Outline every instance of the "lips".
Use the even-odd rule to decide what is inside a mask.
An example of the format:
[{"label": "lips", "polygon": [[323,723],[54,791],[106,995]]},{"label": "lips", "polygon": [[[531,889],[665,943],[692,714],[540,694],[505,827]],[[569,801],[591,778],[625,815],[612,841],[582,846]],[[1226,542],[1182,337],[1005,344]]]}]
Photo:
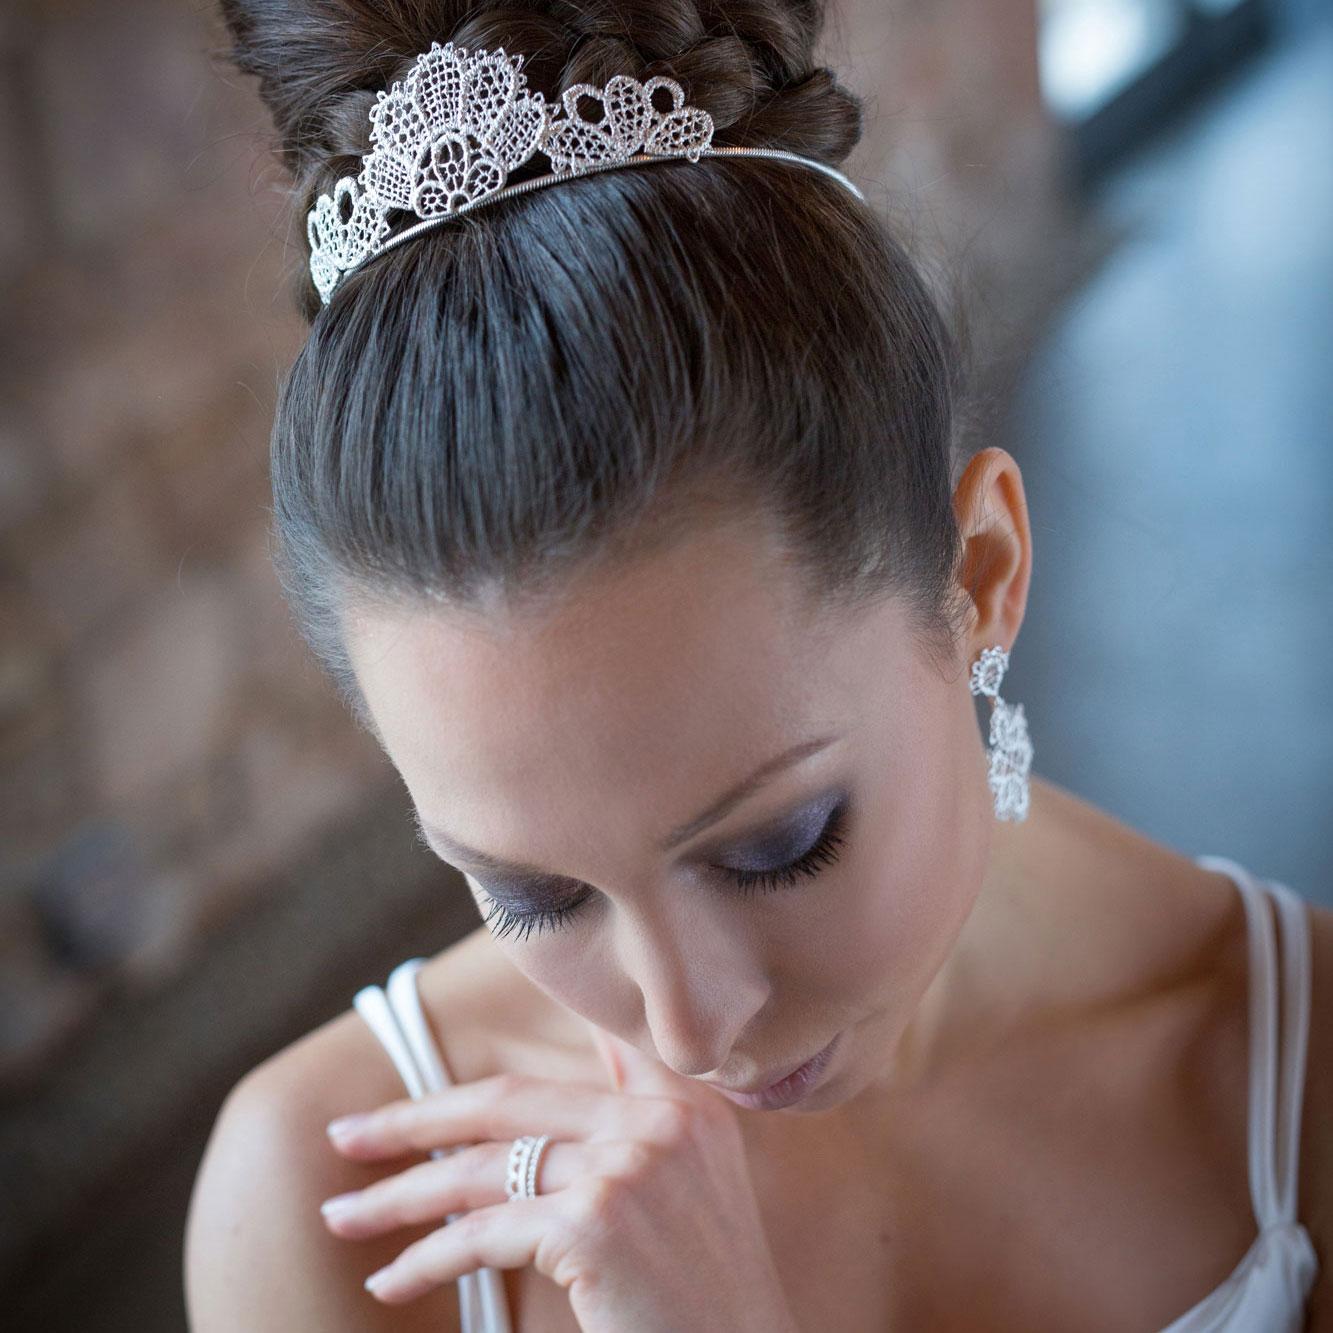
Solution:
[{"label": "lips", "polygon": [[754,1095],[766,1090],[785,1080],[809,1064],[814,1057],[810,1057],[794,1066],[789,1067],[781,1073],[765,1079],[753,1084],[735,1088],[727,1087],[721,1089],[725,1091],[732,1091],[747,1095]]},{"label": "lips", "polygon": [[723,1095],[735,1103],[748,1109],[767,1110],[779,1109],[794,1104],[808,1094],[817,1085],[840,1039],[836,1036],[826,1047],[801,1065],[765,1086],[743,1090],[730,1089],[714,1084]]}]

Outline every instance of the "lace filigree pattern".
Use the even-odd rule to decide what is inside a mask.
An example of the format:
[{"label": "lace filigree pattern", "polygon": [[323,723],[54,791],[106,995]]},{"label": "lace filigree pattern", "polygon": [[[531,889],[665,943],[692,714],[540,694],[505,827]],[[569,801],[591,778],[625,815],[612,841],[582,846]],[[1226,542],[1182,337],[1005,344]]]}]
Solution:
[{"label": "lace filigree pattern", "polygon": [[[715,125],[706,111],[684,106],[684,93],[677,82],[659,75],[644,83],[618,74],[602,88],[580,83],[565,90],[560,110],[553,113],[540,92],[527,91],[521,56],[508,57],[503,49],[474,51],[436,42],[416,61],[406,78],[379,92],[370,113],[372,146],[357,177],[340,178],[331,194],[321,195],[307,217],[311,275],[325,305],[342,275],[386,247],[390,237],[389,212],[404,209],[424,222],[459,213],[490,199],[504,189],[508,175],[539,152],[549,159],[554,176],[629,162],[634,156],[698,158],[710,145]],[[591,121],[579,113],[580,98],[598,102],[602,115]],[[670,109],[659,109],[654,99],[662,91],[670,97]]]},{"label": "lace filigree pattern", "polygon": [[999,687],[1009,663],[1009,655],[1003,648],[997,646],[983,650],[971,668],[970,693],[990,697],[994,704],[990,721],[988,759],[988,783],[994,797],[996,818],[1021,822],[1028,816],[1030,797],[1030,774],[1033,752],[1022,703],[1009,704],[999,696]]}]

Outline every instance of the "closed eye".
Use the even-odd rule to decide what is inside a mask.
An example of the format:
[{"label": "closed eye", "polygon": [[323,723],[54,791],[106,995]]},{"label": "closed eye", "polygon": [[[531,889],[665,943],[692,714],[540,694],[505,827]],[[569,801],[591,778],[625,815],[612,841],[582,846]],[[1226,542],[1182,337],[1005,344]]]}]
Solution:
[{"label": "closed eye", "polygon": [[[827,867],[837,862],[845,837],[848,818],[848,800],[842,799],[830,814],[814,843],[798,857],[778,866],[756,869],[720,866],[713,867],[714,872],[747,894],[770,891],[795,884],[801,878],[814,877]],[[568,925],[595,891],[588,890],[566,904],[532,909],[518,909],[502,904],[482,888],[482,893],[490,905],[483,919],[497,939],[514,932],[522,940],[548,929],[553,931]]]}]

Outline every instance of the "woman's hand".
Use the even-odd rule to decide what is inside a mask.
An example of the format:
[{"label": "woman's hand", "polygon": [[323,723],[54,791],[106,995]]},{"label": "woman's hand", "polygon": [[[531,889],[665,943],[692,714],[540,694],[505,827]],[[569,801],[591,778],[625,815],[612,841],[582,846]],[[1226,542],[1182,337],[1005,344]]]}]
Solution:
[{"label": "woman's hand", "polygon": [[[434,1219],[445,1225],[410,1245],[367,1283],[380,1300],[402,1303],[481,1267],[514,1268],[532,1265],[567,1290],[572,1309],[584,1333],[704,1333],[719,1329],[765,1333],[795,1333],[796,1328],[765,1236],[734,1106],[719,1094],[594,1027],[593,1036],[611,1075],[612,1088],[503,1074],[386,1105],[368,1114],[354,1132],[330,1135],[339,1153],[362,1162],[466,1145],[346,1196],[342,1208],[325,1207],[327,1226],[340,1237],[363,1238]],[[523,1134],[550,1135],[537,1178],[538,1197],[508,1200],[504,1188],[511,1140]]]}]

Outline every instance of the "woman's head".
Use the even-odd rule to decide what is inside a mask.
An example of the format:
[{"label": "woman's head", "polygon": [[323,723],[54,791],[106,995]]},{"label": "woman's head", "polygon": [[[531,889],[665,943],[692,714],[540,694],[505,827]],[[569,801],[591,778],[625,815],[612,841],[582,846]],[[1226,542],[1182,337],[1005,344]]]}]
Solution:
[{"label": "woman's head", "polygon": [[[977,616],[979,583],[954,506],[961,352],[919,271],[878,214],[820,173],[772,160],[728,158],[608,172],[507,199],[424,233],[350,273],[325,309],[302,273],[310,335],[281,391],[271,447],[278,565],[301,630],[358,718],[379,736],[426,821],[475,847],[596,890],[566,931],[500,938],[526,972],[569,1005],[689,1073],[745,1083],[806,1048],[833,1021],[867,1016],[886,983],[853,966],[850,943],[888,929],[933,973],[941,956],[901,914],[933,893],[937,943],[975,893],[984,857],[988,793],[965,670],[980,646],[1013,642],[1026,588],[1025,523],[1013,460],[991,456],[979,495],[1008,497],[1023,538],[1000,569],[1008,618]],[[860,136],[860,106],[812,56],[821,13],[816,3],[475,6],[430,2],[390,9],[364,0],[221,0],[240,69],[257,75],[278,127],[299,216],[367,151],[373,98],[435,40],[524,54],[527,82],[554,103],[569,84],[668,74],[715,120],[714,143],[785,148],[838,165]],[[744,899],[702,873],[701,848],[759,866],[808,848],[835,814],[846,830],[835,903],[798,887]],[[841,735],[706,833],[665,851],[660,840],[726,783],[800,740]],[[516,883],[451,856],[484,889]]]}]

